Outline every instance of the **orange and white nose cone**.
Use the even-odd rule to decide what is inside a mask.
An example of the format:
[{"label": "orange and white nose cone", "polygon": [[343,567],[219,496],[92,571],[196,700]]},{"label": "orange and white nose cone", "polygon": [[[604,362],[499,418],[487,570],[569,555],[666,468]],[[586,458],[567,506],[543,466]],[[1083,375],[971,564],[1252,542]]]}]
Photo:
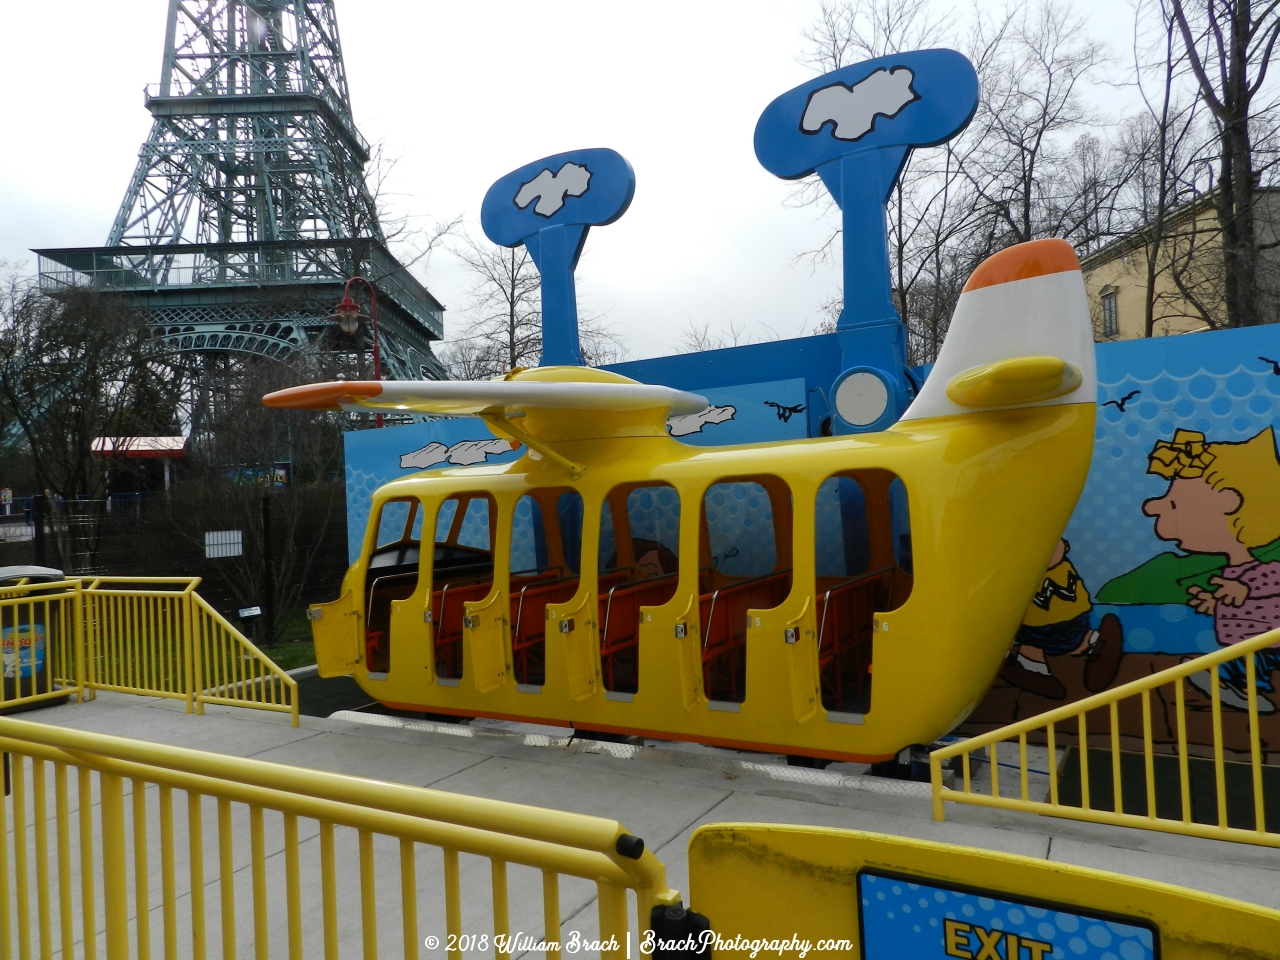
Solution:
[{"label": "orange and white nose cone", "polygon": [[920,419],[974,412],[949,398],[946,387],[959,376],[998,362],[1027,357],[1060,359],[1080,373],[1070,379],[1076,388],[1046,401],[1009,404],[1019,406],[1097,402],[1093,331],[1080,264],[1071,245],[1056,238],[1017,244],[986,259],[972,273],[961,294],[939,356],[921,391],[902,419]]}]

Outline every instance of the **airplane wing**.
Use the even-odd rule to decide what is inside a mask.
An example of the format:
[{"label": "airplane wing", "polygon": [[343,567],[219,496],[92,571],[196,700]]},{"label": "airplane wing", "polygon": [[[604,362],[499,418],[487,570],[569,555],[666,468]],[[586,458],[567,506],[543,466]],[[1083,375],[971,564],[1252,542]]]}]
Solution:
[{"label": "airplane wing", "polygon": [[667,407],[673,416],[697,413],[709,406],[706,397],[662,386],[636,383],[515,381],[496,380],[492,381],[337,381],[297,386],[265,395],[264,406],[279,409],[406,411],[442,415],[510,414],[530,409],[549,409],[621,411]]}]

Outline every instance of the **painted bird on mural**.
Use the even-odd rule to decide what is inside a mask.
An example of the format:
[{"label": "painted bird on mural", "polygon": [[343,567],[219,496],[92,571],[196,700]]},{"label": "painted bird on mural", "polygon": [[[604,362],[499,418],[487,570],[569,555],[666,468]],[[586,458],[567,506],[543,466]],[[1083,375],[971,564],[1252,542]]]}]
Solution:
[{"label": "painted bird on mural", "polygon": [[1273,360],[1265,357],[1259,356],[1258,359],[1271,365],[1273,369],[1272,371],[1274,375],[1280,376],[1280,361]]},{"label": "painted bird on mural", "polygon": [[1117,407],[1121,413],[1125,413],[1127,402],[1142,392],[1139,390],[1134,390],[1118,400],[1113,400],[1105,401],[1103,406],[1111,405]]},{"label": "painted bird on mural", "polygon": [[801,404],[789,406],[782,405],[772,401],[765,401],[764,404],[774,408],[778,418],[785,423],[790,421],[791,416],[805,411],[805,405]]}]

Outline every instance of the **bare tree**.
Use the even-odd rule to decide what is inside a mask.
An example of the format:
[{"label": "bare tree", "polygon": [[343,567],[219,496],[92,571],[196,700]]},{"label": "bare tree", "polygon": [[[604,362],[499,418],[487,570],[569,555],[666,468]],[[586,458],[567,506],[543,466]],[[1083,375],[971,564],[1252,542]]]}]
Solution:
[{"label": "bare tree", "polygon": [[1256,190],[1264,174],[1275,175],[1274,159],[1260,168],[1252,140],[1261,121],[1274,126],[1278,100],[1264,96],[1264,86],[1280,34],[1280,0],[1255,4],[1250,0],[1169,0],[1168,10],[1181,38],[1183,50],[1203,101],[1215,120],[1219,148],[1218,185],[1214,194],[1223,258],[1223,292],[1228,326],[1248,326],[1260,322],[1258,269],[1261,251],[1276,244],[1261,242],[1255,218]]},{"label": "bare tree", "polygon": [[54,299],[41,292],[34,280],[10,273],[0,291],[0,403],[11,435],[19,437],[29,450],[39,486],[57,497],[100,499],[105,495],[108,476],[104,463],[92,455],[92,440],[103,436],[176,434],[178,402],[163,352],[142,320],[118,299],[88,288],[74,288]]},{"label": "bare tree", "polygon": [[709,321],[698,322],[690,320],[682,331],[677,341],[676,353],[691,353],[740,346],[751,342],[745,332],[745,327],[734,321],[730,321],[725,331],[713,332]]},{"label": "bare tree", "polygon": [[859,61],[901,52],[934,47],[946,41],[956,23],[955,13],[940,15],[930,7],[930,0],[822,0],[816,24],[802,32],[808,46],[796,59],[820,73],[829,72]]},{"label": "bare tree", "polygon": [[[193,444],[192,456],[172,494],[181,507],[168,518],[172,535],[200,551],[205,531],[212,529],[240,529],[244,534],[242,554],[218,560],[224,580],[236,604],[243,607],[264,603],[266,565],[264,516],[271,517],[273,608],[280,612],[294,611],[311,599],[307,592],[317,566],[332,561],[322,553],[331,546],[333,525],[341,525],[345,493],[342,481],[342,431],[351,426],[348,414],[311,411],[282,411],[263,407],[262,395],[293,384],[332,378],[334,359],[317,350],[302,350],[283,362],[256,358],[240,371],[232,390],[216,410],[208,433]],[[287,627],[286,617],[274,616],[269,644]],[[277,465],[287,465],[289,476],[286,484],[276,474]],[[272,499],[270,513],[263,513],[263,499]]]},{"label": "bare tree", "polygon": [[[485,243],[468,236],[453,248],[473,280],[467,310],[470,320],[461,337],[441,348],[440,358],[454,379],[479,379],[500,375],[518,367],[536,366],[541,356],[542,344],[541,282],[539,273],[525,246],[508,248]],[[578,322],[579,343],[585,365],[596,366],[622,359],[623,341],[601,317],[580,311]]]},{"label": "bare tree", "polygon": [[469,236],[453,250],[473,279],[467,311],[471,321],[464,338],[473,343],[471,361],[483,365],[485,375],[491,376],[516,368],[536,365],[541,353],[541,319],[540,276],[527,249],[521,246],[507,248],[481,242]]},{"label": "bare tree", "polygon": [[[1220,311],[1213,310],[1214,297],[1201,295],[1204,282],[1191,282],[1191,274],[1204,262],[1201,224],[1195,212],[1191,221],[1174,213],[1209,188],[1204,178],[1209,162],[1200,98],[1180,92],[1180,83],[1187,71],[1186,57],[1180,47],[1167,0],[1144,0],[1135,9],[1134,77],[1146,110],[1126,120],[1120,127],[1116,145],[1123,182],[1113,209],[1122,232],[1129,232],[1143,257],[1144,303],[1143,332],[1146,337],[1154,336],[1157,306],[1167,316],[1170,309],[1184,314],[1189,306],[1196,317],[1211,326],[1221,325]],[[1171,279],[1179,295],[1173,298],[1162,294],[1164,276]],[[1144,38],[1144,24],[1160,25]]]},{"label": "bare tree", "polygon": [[977,116],[966,137],[970,147],[961,164],[977,193],[983,218],[988,220],[997,248],[1050,235],[1076,240],[1090,239],[1087,228],[1098,202],[1104,202],[1111,189],[1073,196],[1071,135],[1097,123],[1099,119],[1086,100],[1083,89],[1108,61],[1104,47],[1086,35],[1085,22],[1060,0],[1047,0],[994,21],[980,16],[976,19],[970,45],[980,65],[982,96]]}]

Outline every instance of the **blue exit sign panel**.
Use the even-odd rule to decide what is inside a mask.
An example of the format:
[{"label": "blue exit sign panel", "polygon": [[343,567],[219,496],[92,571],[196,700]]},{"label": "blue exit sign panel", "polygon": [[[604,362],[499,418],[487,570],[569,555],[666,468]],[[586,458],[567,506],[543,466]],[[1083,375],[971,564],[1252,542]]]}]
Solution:
[{"label": "blue exit sign panel", "polygon": [[858,879],[863,960],[1084,960],[1158,960],[1158,937],[1150,924],[1130,919],[1083,914],[1072,908],[1060,908],[1048,903],[1014,901],[979,891],[959,889],[917,882],[897,876],[862,870]]}]

